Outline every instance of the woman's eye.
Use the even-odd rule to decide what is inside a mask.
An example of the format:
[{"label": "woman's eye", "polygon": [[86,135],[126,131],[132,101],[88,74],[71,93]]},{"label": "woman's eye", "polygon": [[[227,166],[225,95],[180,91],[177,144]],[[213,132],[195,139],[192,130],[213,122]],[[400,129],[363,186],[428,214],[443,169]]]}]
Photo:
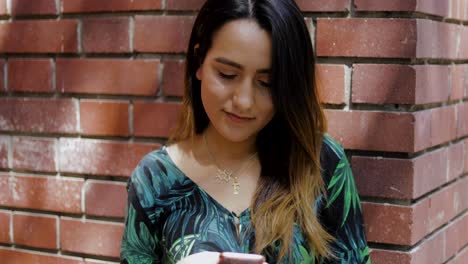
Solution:
[{"label": "woman's eye", "polygon": [[265,88],[270,88],[271,84],[269,82],[261,81],[259,79],[258,83],[261,84],[259,85]]},{"label": "woman's eye", "polygon": [[219,72],[220,77],[222,77],[222,78],[231,80],[235,78],[236,77],[235,73],[234,75],[225,74],[221,72]]}]

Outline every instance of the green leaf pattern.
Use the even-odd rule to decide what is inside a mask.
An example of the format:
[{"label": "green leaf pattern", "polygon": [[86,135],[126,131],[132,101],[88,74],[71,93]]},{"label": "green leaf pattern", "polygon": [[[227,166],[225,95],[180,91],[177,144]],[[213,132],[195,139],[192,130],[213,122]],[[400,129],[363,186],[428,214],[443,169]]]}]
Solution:
[{"label": "green leaf pattern", "polygon": [[[229,251],[251,253],[255,242],[254,231],[250,226],[250,211],[246,210],[238,216],[243,231],[237,236],[235,224],[235,216],[192,181],[174,164],[164,148],[153,152],[143,159],[132,175],[129,185],[129,197],[136,197],[127,206],[127,215],[121,250],[121,263],[174,263],[191,254],[204,251]],[[335,168],[324,168],[329,171],[334,170],[328,186],[329,199],[318,199],[315,206],[328,210],[333,203],[340,208],[340,225],[335,235],[337,239],[331,246],[339,260],[316,260],[314,253],[310,251],[301,231],[296,224],[294,231],[291,259],[286,258],[280,263],[323,263],[369,263],[369,252],[362,223],[359,198],[349,164],[342,148],[327,135],[323,143],[329,146],[330,154],[341,158]],[[264,252],[269,263],[276,263],[280,243],[276,243]],[[146,225],[151,222],[151,229]],[[142,206],[133,207],[135,203]]]}]

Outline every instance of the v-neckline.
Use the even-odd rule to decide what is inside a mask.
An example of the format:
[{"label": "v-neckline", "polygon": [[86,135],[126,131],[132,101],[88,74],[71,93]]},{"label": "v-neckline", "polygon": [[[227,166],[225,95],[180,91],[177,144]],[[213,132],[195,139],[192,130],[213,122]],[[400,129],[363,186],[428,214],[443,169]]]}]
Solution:
[{"label": "v-neckline", "polygon": [[167,157],[168,160],[179,173],[187,180],[195,185],[197,189],[216,205],[216,206],[220,208],[228,214],[240,220],[241,217],[248,214],[250,211],[250,207],[247,207],[247,208],[243,210],[238,214],[231,210],[230,210],[220,202],[211,195],[184,172],[179,167],[174,161],[170,155],[167,151],[165,144],[161,149]]}]

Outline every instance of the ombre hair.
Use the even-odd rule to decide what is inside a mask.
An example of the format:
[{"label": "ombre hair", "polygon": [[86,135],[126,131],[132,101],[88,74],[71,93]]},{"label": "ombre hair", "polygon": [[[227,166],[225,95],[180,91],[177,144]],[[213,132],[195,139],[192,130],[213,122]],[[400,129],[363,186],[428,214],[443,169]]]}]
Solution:
[{"label": "ombre hair", "polygon": [[270,92],[275,110],[275,116],[258,134],[256,144],[261,167],[261,173],[257,189],[251,204],[252,225],[255,231],[255,253],[262,253],[273,245],[280,244],[279,260],[290,255],[293,241],[293,229],[296,224],[303,232],[311,250],[316,258],[326,258],[331,256],[330,242],[334,239],[320,223],[314,209],[315,200],[326,193],[320,170],[320,154],[323,137],[326,130],[326,120],[320,103],[315,75],[315,63],[311,39],[301,11],[293,0],[208,0],[201,9],[194,23],[187,52],[185,79],[185,92],[182,111],[178,125],[171,139],[172,142],[189,139],[205,130],[210,122],[202,104],[201,95],[201,82],[196,77],[196,73],[211,47],[213,36],[226,23],[240,19],[249,19],[257,22],[259,26],[270,34],[272,42],[272,63],[270,81]]}]

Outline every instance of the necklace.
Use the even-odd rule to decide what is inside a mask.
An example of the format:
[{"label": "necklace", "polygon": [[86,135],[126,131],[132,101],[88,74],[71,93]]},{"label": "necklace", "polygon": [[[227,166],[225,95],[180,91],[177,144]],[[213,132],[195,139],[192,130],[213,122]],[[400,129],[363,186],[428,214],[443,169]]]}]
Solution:
[{"label": "necklace", "polygon": [[233,193],[235,194],[239,194],[240,188],[240,184],[238,180],[238,176],[236,174],[238,173],[256,156],[257,152],[254,153],[247,158],[239,167],[239,168],[233,171],[229,169],[221,169],[213,155],[208,147],[205,134],[203,134],[203,137],[204,145],[210,157],[210,158],[215,165],[217,169],[217,173],[215,177],[217,182],[219,183],[223,182],[227,183],[231,181],[232,179]]}]

